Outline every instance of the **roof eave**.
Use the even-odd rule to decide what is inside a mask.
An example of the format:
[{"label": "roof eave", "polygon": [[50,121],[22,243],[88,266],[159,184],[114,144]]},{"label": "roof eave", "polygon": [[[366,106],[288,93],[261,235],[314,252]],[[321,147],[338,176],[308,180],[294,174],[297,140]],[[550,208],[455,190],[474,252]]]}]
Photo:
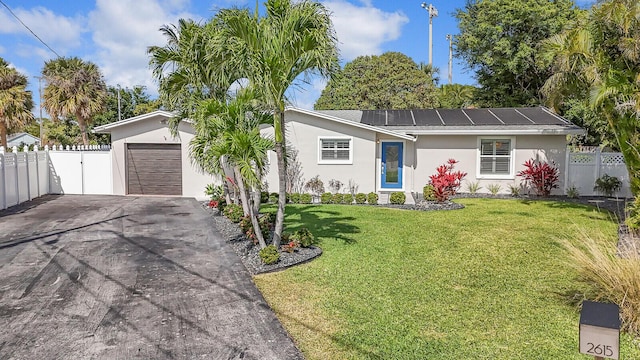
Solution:
[{"label": "roof eave", "polygon": [[[402,131],[402,133],[418,136],[416,135],[584,135],[586,131],[580,128],[571,128],[569,129],[511,129],[507,130],[493,129],[471,129],[467,130],[453,129],[418,130],[408,130]],[[395,130],[399,132],[401,130]]]},{"label": "roof eave", "polygon": [[157,110],[152,112],[140,115],[130,118],[107,124],[96,127],[91,132],[98,133],[110,133],[111,129],[122,126],[130,124],[151,118],[158,116],[162,116],[168,118],[174,117],[177,114],[162,110]]},{"label": "roof eave", "polygon": [[417,139],[413,136],[395,131],[381,128],[348,120],[342,119],[337,117],[322,113],[310,110],[302,109],[290,106],[285,108],[285,112],[288,111],[293,111],[304,114],[317,117],[355,127],[365,129],[379,133],[415,142]]}]

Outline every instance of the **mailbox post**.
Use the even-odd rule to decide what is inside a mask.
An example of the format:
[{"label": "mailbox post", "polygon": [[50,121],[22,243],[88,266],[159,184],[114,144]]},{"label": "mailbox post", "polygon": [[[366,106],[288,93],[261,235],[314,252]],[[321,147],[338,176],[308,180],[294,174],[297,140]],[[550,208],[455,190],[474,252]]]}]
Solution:
[{"label": "mailbox post", "polygon": [[582,309],[580,317],[579,338],[579,349],[580,353],[594,356],[597,359],[619,359],[619,333],[620,327],[619,308],[617,304],[612,304],[584,301],[582,305]]}]

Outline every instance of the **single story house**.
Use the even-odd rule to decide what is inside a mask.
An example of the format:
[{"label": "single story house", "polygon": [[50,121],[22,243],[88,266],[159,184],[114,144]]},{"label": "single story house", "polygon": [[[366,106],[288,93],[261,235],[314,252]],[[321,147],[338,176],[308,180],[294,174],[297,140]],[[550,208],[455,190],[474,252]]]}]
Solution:
[{"label": "single story house", "polygon": [[[479,182],[482,192],[487,192],[487,185],[500,185],[502,193],[508,193],[508,185],[518,185],[520,181],[516,174],[523,169],[523,163],[530,158],[552,162],[561,170],[560,187],[564,184],[567,162],[567,135],[583,134],[584,130],[543,107],[521,108],[398,110],[345,110],[315,111],[289,107],[285,112],[287,143],[298,151],[298,157],[305,181],[319,174],[327,189],[330,180],[356,184],[360,193],[378,192],[381,202],[386,202],[391,192],[399,191],[407,193],[407,202],[413,201],[412,194],[420,193],[437,167],[452,158],[459,161],[455,168],[468,173],[464,182]],[[172,137],[168,128],[168,121],[172,114],[164,111],[155,111],[151,113],[94,128],[98,133],[112,133],[113,194],[159,194],[203,197],[205,185],[216,181],[210,176],[200,173],[189,160],[188,146],[195,133],[188,121],[182,121],[179,127],[179,138]],[[276,192],[278,187],[276,152],[270,151],[269,170],[265,179],[271,192]],[[261,131],[266,136],[273,135],[273,128],[269,127]],[[558,189],[555,193],[563,193],[564,189]]]},{"label": "single story house", "polygon": [[[285,113],[288,143],[296,149],[306,180],[318,175],[325,185],[333,178],[346,186],[350,181],[358,185],[358,192],[378,192],[381,202],[387,202],[390,192],[406,192],[408,202],[414,200],[410,195],[420,193],[437,167],[452,159],[459,161],[455,168],[467,173],[462,189],[470,182],[479,182],[482,192],[487,192],[487,185],[500,185],[501,193],[509,193],[509,185],[519,186],[520,181],[516,174],[524,168],[522,163],[531,158],[555,163],[561,174],[559,186],[555,193],[562,194],[567,162],[567,135],[583,134],[584,130],[543,107],[524,108],[442,109],[408,110],[346,110],[312,111],[289,107]],[[277,191],[277,164],[273,153],[267,180],[271,191]],[[264,133],[272,133],[273,129],[265,129]]]},{"label": "single story house", "polygon": [[22,144],[30,146],[31,145],[39,145],[41,140],[37,137],[25,132],[20,132],[22,133],[18,133],[12,134],[7,136],[7,147],[11,148],[15,146],[18,147],[22,145]]}]

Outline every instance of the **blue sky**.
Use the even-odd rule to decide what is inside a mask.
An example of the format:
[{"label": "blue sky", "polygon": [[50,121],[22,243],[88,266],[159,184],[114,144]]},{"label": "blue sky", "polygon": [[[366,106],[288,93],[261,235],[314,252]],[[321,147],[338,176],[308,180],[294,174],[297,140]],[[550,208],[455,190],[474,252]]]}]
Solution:
[{"label": "blue sky", "polygon": [[[176,23],[179,18],[190,18],[204,21],[213,15],[216,9],[234,6],[255,6],[255,0],[84,0],[77,1],[41,0],[2,0],[20,19],[61,56],[77,56],[95,63],[100,67],[108,85],[128,87],[144,84],[152,96],[157,96],[157,86],[151,76],[146,48],[151,45],[163,45],[165,41],[158,30],[163,24]],[[428,12],[422,8],[420,0],[322,0],[332,12],[343,64],[358,56],[380,54],[386,51],[398,51],[406,54],[418,62],[428,62]],[[0,3],[0,56],[30,78],[30,88],[33,92],[37,109],[38,99],[38,76],[46,60],[57,57],[32,35]],[[464,6],[466,0],[432,0],[440,15],[433,20],[433,64],[440,69],[441,83],[447,82],[448,50],[447,34],[458,34],[457,23],[453,13]],[[303,84],[298,92],[290,95],[293,105],[310,109],[326,83],[320,79],[314,79],[308,84]],[[474,84],[473,74],[454,58],[453,83]],[[579,0],[579,4],[584,6],[593,1]]]}]

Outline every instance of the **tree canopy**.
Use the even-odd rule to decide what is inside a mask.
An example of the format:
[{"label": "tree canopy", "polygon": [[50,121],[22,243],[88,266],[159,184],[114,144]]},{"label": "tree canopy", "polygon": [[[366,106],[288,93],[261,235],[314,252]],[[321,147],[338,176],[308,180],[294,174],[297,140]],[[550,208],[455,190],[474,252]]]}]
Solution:
[{"label": "tree canopy", "polygon": [[539,50],[539,44],[544,40],[562,31],[566,24],[577,17],[582,10],[576,8],[572,0],[524,0],[520,1],[504,0],[469,0],[463,9],[458,9],[455,14],[460,32],[454,39],[456,55],[466,61],[468,68],[473,71],[480,88],[476,94],[480,106],[504,107],[537,105],[543,103],[539,91],[545,80],[551,75],[549,68],[538,66],[536,56]]},{"label": "tree canopy", "polygon": [[637,196],[640,192],[640,100],[640,23],[640,10],[636,0],[610,0],[600,2],[593,7],[589,16],[579,18],[565,31],[548,39],[543,45],[544,57],[550,64],[553,74],[545,83],[543,90],[549,105],[557,109],[572,100],[577,99],[587,102],[600,117],[606,120],[609,129],[614,135],[618,146],[624,157],[629,174],[632,193]]},{"label": "tree canopy", "polygon": [[99,69],[94,63],[85,61],[76,57],[59,58],[45,62],[42,72],[46,83],[43,95],[44,101],[43,106],[54,121],[61,117],[75,116],[79,126],[84,146],[88,144],[87,125],[92,122],[94,116],[98,114],[103,110],[107,95],[105,82]]},{"label": "tree canopy", "polygon": [[432,108],[437,106],[437,90],[432,77],[427,74],[433,74],[431,67],[426,70],[415,63],[410,57],[398,52],[388,52],[378,56],[361,56],[346,64],[338,74],[330,80],[315,104],[314,108],[318,110],[347,109],[373,110],[378,109],[405,109]]},{"label": "tree canopy", "polygon": [[10,67],[4,59],[0,58],[0,146],[7,146],[7,133],[12,130],[19,130],[33,120],[33,115],[31,111],[33,104],[32,94],[26,88],[28,82],[26,76],[20,73],[15,69]]}]

